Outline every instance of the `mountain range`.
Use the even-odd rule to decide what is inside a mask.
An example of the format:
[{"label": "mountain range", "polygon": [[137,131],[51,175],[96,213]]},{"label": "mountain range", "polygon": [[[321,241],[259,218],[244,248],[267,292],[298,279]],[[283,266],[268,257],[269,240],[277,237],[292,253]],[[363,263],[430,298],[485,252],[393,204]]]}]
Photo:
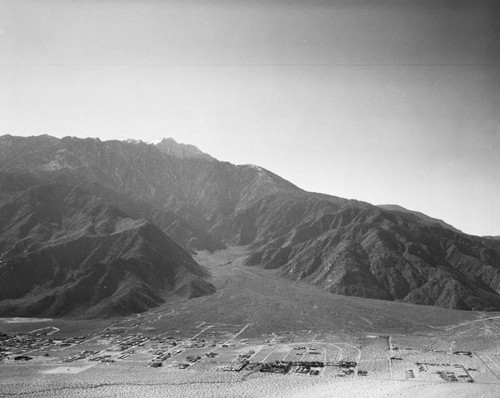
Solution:
[{"label": "mountain range", "polygon": [[331,293],[460,309],[500,310],[500,242],[498,238],[467,235],[443,221],[394,205],[375,206],[365,202],[305,191],[262,167],[221,162],[191,145],[180,144],[169,138],[151,145],[140,141],[102,141],[96,138],[17,137],[6,135],[0,138],[0,314],[23,316],[111,316],[143,311],[178,296],[189,298],[212,294],[215,289],[206,270],[195,262],[190,255],[199,250],[215,251],[231,246],[245,246],[247,251],[246,266],[274,269],[284,278],[307,282]]}]

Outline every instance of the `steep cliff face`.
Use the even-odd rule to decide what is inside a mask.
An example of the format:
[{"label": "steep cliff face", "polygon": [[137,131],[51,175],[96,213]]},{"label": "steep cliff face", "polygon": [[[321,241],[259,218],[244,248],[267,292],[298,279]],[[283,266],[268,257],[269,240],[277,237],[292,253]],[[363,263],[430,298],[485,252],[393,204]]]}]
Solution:
[{"label": "steep cliff face", "polygon": [[[130,225],[136,239],[143,240],[144,228],[153,228],[165,240],[167,234],[187,250],[217,250],[228,245],[247,245],[249,252],[247,265],[280,269],[283,277],[306,281],[333,293],[465,309],[500,309],[500,244],[498,239],[466,235],[442,221],[394,205],[377,207],[367,203],[304,191],[269,171],[254,165],[237,166],[218,161],[195,148],[166,140],[156,145],[141,142],[101,141],[97,139],[55,138],[46,136],[25,138],[5,136],[0,138],[0,215],[1,227],[0,240],[6,248],[3,255],[12,266],[12,258],[81,239],[97,239],[95,245],[121,245],[125,242],[111,243],[107,239],[117,239],[125,233],[122,224]],[[115,291],[142,292],[137,302],[156,302],[160,290],[209,293],[212,287],[205,285],[204,277],[189,267],[191,288],[180,289],[172,275],[164,277],[161,285],[135,289],[123,287]],[[127,273],[115,278],[129,280],[132,274]],[[71,195],[65,189],[86,192]],[[57,184],[65,187],[58,196]],[[87,264],[86,258],[81,257],[78,264]],[[139,286],[135,279],[126,286]],[[146,246],[139,246],[142,252],[149,252]],[[185,272],[186,267],[180,267],[178,272]],[[110,257],[105,263],[114,263]],[[56,254],[44,255],[57,258]]]}]

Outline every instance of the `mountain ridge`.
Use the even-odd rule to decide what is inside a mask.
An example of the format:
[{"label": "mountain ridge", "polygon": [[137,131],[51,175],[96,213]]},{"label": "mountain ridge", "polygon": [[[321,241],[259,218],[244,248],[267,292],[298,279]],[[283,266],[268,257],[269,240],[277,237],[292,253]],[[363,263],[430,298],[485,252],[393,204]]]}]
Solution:
[{"label": "mountain ridge", "polygon": [[[4,136],[0,138],[0,172],[6,183],[14,185],[15,175],[24,175],[23,186],[39,180],[41,185],[61,181],[68,185],[78,185],[92,194],[113,204],[132,219],[145,219],[175,240],[187,250],[216,250],[229,246],[248,246],[247,265],[279,269],[282,277],[305,281],[333,293],[462,309],[500,309],[500,247],[498,240],[467,235],[441,220],[394,205],[375,206],[368,203],[324,194],[307,192],[264,168],[252,165],[235,165],[202,156],[177,155],[175,147],[167,154],[155,145],[141,142],[106,141],[65,137],[61,139],[45,136],[28,138]],[[171,139],[170,144],[185,148]]]},{"label": "mountain ridge", "polygon": [[147,220],[131,218],[120,209],[98,197],[77,187],[58,182],[40,184],[20,189],[0,202],[0,223],[3,227],[0,236],[0,245],[3,249],[0,255],[0,314],[6,315],[15,314],[25,316],[93,316],[124,315],[134,312],[140,312],[164,302],[166,293],[192,297],[213,293],[213,287],[206,280],[208,275],[191,257],[188,253],[169,238],[156,226]]},{"label": "mountain ridge", "polygon": [[158,149],[168,155],[176,157],[181,159],[192,158],[201,158],[207,160],[217,160],[209,155],[201,151],[200,149],[193,145],[179,143],[170,137],[168,138],[164,138],[158,142],[154,144]]},{"label": "mountain ridge", "polygon": [[431,223],[435,223],[439,224],[448,229],[454,230],[455,232],[464,233],[464,232],[453,226],[440,219],[434,218],[427,215],[421,212],[407,209],[402,206],[391,204],[385,204],[381,205],[376,205],[379,207],[386,210],[399,211],[410,214],[412,214],[423,220],[423,221],[427,221]]}]

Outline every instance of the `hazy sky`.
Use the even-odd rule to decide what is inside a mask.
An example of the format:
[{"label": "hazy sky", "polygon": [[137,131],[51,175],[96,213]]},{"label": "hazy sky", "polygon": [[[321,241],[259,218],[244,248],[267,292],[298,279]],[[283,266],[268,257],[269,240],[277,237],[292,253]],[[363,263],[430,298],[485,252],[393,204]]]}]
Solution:
[{"label": "hazy sky", "polygon": [[181,142],[193,144],[221,160],[262,165],[305,189],[375,203],[394,203],[441,218],[468,233],[483,235],[500,235],[500,1],[378,0],[321,1],[211,0],[188,1],[118,0],[42,1],[0,0],[0,134],[35,135],[46,133],[59,137],[68,136],[153,140],[170,136]]}]

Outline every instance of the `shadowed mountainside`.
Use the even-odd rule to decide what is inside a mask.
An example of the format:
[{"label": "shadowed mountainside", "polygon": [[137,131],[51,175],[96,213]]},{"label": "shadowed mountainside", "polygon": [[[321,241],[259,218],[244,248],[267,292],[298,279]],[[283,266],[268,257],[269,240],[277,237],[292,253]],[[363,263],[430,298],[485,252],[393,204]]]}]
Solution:
[{"label": "shadowed mountainside", "polygon": [[[103,141],[98,139],[56,138],[45,136],[27,138],[4,136],[0,138],[0,183],[22,190],[33,185],[42,187],[57,183],[78,188],[112,205],[132,220],[147,219],[146,225],[155,226],[189,250],[217,250],[226,246],[248,245],[249,255],[245,264],[267,268],[279,268],[283,277],[306,281],[333,293],[462,309],[500,309],[500,246],[498,240],[467,235],[440,220],[393,205],[378,206],[323,194],[306,192],[267,170],[257,166],[247,165],[238,166],[218,161],[194,147],[165,140],[156,145],[141,142]],[[9,238],[9,231],[2,230],[1,239],[12,249],[27,250],[24,244]],[[72,231],[58,225],[52,233],[70,240]],[[42,222],[32,221],[39,235],[48,234]],[[102,236],[115,236],[112,228],[103,232]],[[12,196],[1,193],[2,204]],[[88,223],[91,229],[99,221],[93,220]],[[75,208],[74,218],[83,210]]]},{"label": "shadowed mountainside", "polygon": [[325,213],[298,225],[293,229],[267,242],[257,242],[251,255],[245,262],[249,265],[259,265],[268,268],[281,268],[282,275],[288,278],[308,281],[334,293],[379,299],[398,300],[411,303],[435,305],[460,309],[491,309],[499,307],[500,275],[499,269],[500,259],[498,245],[489,240],[460,234],[436,224],[432,226],[407,219],[404,214],[381,210],[375,207],[357,208],[349,207],[332,214]]},{"label": "shadowed mountainside", "polygon": [[2,230],[0,237],[0,315],[41,316],[83,315],[88,316],[120,315],[143,311],[164,301],[166,295],[174,294],[187,297],[194,297],[211,293],[215,290],[205,279],[208,275],[191,257],[188,253],[164,234],[158,227],[144,219],[131,219],[120,209],[81,189],[58,182],[34,185],[32,178],[19,175],[0,175],[0,183],[3,189],[0,201],[0,223]]}]

